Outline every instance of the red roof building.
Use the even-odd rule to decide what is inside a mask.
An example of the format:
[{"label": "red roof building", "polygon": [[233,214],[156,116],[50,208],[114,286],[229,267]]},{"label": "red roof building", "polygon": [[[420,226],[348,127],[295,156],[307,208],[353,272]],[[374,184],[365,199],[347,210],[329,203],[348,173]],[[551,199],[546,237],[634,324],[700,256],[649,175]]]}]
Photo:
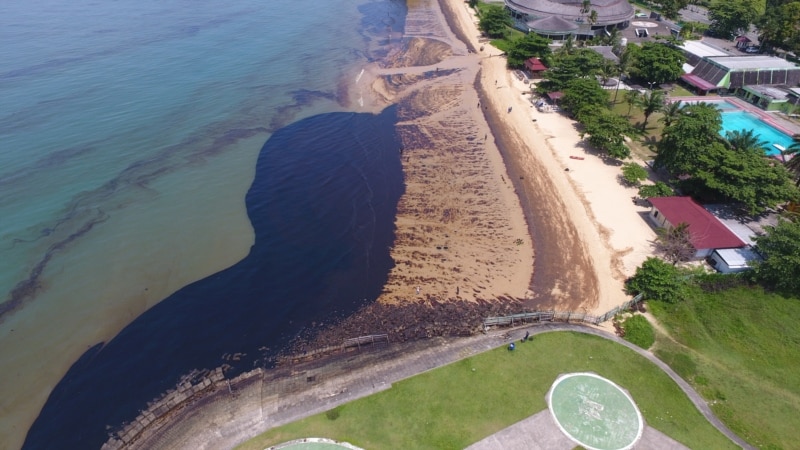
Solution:
[{"label": "red roof building", "polygon": [[716,249],[744,248],[746,244],[719,220],[689,197],[674,197],[657,197],[648,199],[652,205],[649,217],[655,222],[657,226],[669,229],[682,223],[687,223],[691,241],[697,252],[694,257],[701,258],[708,256]]},{"label": "red roof building", "polygon": [[524,66],[528,72],[535,76],[540,74],[548,68],[542,63],[540,59],[535,57],[531,57],[524,62]]}]

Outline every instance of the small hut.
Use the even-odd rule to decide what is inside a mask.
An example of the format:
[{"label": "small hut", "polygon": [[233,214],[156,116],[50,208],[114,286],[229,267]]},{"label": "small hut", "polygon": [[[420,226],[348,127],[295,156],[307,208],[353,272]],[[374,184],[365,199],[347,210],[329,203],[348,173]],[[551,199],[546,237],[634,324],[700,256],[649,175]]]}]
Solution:
[{"label": "small hut", "polygon": [[541,78],[542,73],[548,69],[542,62],[539,58],[531,57],[524,62],[524,66],[530,77],[531,78]]}]

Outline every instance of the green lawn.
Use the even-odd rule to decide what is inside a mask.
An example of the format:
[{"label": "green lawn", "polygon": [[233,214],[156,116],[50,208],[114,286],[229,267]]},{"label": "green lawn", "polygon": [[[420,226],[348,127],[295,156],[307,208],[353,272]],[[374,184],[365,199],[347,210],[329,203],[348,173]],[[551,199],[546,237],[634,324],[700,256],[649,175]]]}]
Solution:
[{"label": "green lawn", "polygon": [[243,449],[259,449],[292,439],[315,436],[347,441],[366,449],[461,449],[546,408],[545,394],[558,375],[565,372],[592,371],[612,380],[629,391],[648,424],[692,448],[703,449],[737,448],[705,420],[675,384],[653,364],[627,348],[598,337],[570,332],[554,332],[535,336],[534,341],[517,344],[517,350],[512,352],[499,348],[395,384],[389,390],[343,405],[334,410],[274,429],[242,445]]},{"label": "green lawn", "polygon": [[800,427],[800,329],[800,301],[766,293],[759,288],[741,287],[715,294],[704,293],[697,290],[690,300],[673,306],[651,302],[650,308],[676,341],[659,334],[654,349],[655,353],[692,384],[707,399],[711,401],[713,410],[733,431],[752,444],[761,448],[798,448],[797,438]]}]

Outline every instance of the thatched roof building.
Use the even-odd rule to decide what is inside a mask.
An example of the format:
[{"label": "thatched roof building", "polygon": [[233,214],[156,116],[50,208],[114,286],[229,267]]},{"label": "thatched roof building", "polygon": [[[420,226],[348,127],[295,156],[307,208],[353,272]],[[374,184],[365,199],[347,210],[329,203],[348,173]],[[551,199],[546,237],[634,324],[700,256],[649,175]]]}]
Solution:
[{"label": "thatched roof building", "polygon": [[[529,32],[535,32],[541,35],[555,38],[572,34],[590,36],[594,35],[593,30],[611,26],[626,27],[634,15],[634,9],[627,0],[591,0],[589,8],[585,8],[582,0],[503,0],[506,6],[517,20],[526,24]],[[596,11],[596,19],[594,23],[590,23],[591,11]]]}]

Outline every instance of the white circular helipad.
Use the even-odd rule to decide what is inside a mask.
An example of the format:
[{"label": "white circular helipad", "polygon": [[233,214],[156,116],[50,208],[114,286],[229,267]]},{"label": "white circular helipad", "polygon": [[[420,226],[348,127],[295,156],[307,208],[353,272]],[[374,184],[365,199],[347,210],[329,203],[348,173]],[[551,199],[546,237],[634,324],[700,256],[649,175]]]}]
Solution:
[{"label": "white circular helipad", "polygon": [[632,398],[621,388],[609,380],[592,373],[573,373],[560,376],[554,383],[546,396],[550,411],[557,425],[565,435],[578,444],[590,450],[623,450],[630,449],[642,435],[644,425],[642,417]]},{"label": "white circular helipad", "polygon": [[639,28],[653,28],[658,27],[658,24],[653,22],[636,21],[632,21],[634,22],[631,22],[631,26]]},{"label": "white circular helipad", "polygon": [[323,438],[303,438],[270,447],[265,450],[343,450],[362,450],[362,449],[346,442],[341,442]]}]

